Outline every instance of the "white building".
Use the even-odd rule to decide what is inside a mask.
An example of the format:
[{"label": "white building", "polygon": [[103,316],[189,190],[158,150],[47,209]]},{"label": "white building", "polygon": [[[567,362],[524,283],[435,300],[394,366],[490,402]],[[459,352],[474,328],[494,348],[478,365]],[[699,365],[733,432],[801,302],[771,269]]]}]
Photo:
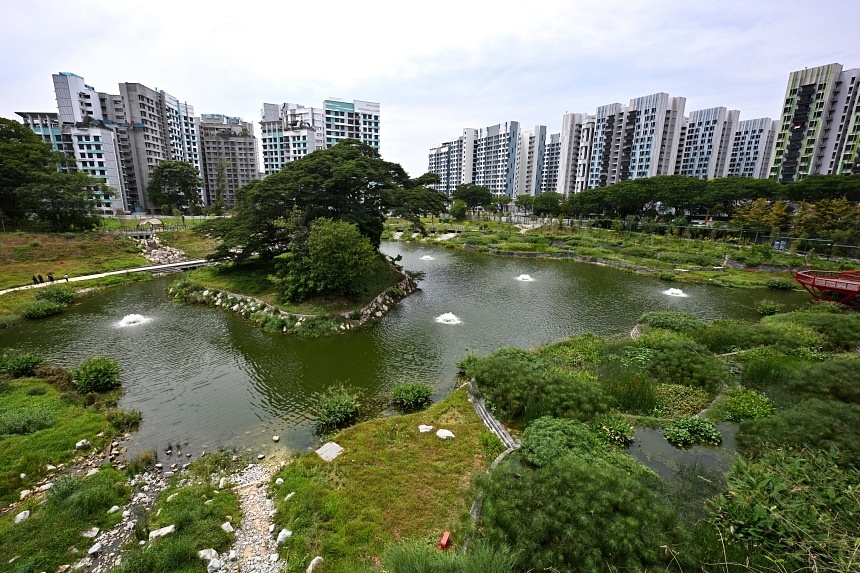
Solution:
[{"label": "white building", "polygon": [[727,175],[763,179],[768,178],[778,124],[769,117],[740,121],[735,133],[728,165]]},{"label": "white building", "polygon": [[561,147],[561,133],[555,133],[548,136],[546,140],[541,178],[540,183],[540,193],[551,192],[558,192],[558,179],[560,171]]},{"label": "white building", "polygon": [[541,178],[543,174],[546,137],[546,126],[536,125],[533,129],[519,131],[516,142],[516,150],[514,170],[514,181],[513,196],[526,195],[534,196],[540,193],[542,186]]},{"label": "white building", "polygon": [[204,203],[211,206],[215,201],[220,190],[224,205],[229,208],[235,204],[236,194],[239,188],[257,179],[259,175],[259,168],[257,156],[257,141],[253,133],[253,125],[238,118],[219,114],[202,114],[199,121],[203,169]]},{"label": "white building", "polygon": [[475,148],[477,133],[476,129],[467,128],[463,130],[463,135],[454,140],[440,144],[437,148],[431,148],[428,158],[428,171],[436,174],[439,178],[439,183],[429,186],[450,196],[458,185],[472,182]]},{"label": "white building", "polygon": [[474,164],[472,183],[486,187],[495,194],[502,194],[514,198],[514,181],[517,145],[519,134],[519,123],[515,121],[503,123],[477,130],[475,141]]},{"label": "white building", "polygon": [[736,110],[728,110],[724,107],[715,107],[691,112],[684,123],[681,134],[678,155],[676,162],[675,174],[707,179],[727,176],[729,167],[729,158],[737,129],[740,112]]}]

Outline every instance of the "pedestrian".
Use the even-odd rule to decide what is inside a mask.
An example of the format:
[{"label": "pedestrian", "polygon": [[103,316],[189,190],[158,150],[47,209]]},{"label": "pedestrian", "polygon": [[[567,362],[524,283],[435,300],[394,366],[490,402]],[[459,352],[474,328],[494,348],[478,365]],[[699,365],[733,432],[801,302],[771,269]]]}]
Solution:
[{"label": "pedestrian", "polygon": [[69,282],[69,276],[67,272],[64,276],[65,282]]},{"label": "pedestrian", "polygon": [[35,274],[32,277],[33,284],[38,284],[39,281],[38,280]]},{"label": "pedestrian", "polygon": [[52,272],[50,272],[47,274],[49,282],[53,283],[54,282],[54,278]]},{"label": "pedestrian", "polygon": [[40,283],[44,283],[44,280],[41,274],[39,274],[38,277],[38,282]]}]

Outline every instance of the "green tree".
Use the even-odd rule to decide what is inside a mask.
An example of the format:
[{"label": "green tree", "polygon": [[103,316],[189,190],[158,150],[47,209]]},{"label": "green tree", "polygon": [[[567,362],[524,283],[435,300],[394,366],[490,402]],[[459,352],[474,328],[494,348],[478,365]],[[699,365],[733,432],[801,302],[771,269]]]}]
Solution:
[{"label": "green tree", "polygon": [[758,198],[751,202],[737,207],[733,223],[740,226],[753,229],[769,231],[773,229],[780,230],[787,228],[791,218],[790,208],[782,201],[771,202],[763,198]]},{"label": "green tree", "polygon": [[453,201],[450,210],[450,215],[456,220],[461,220],[465,219],[466,215],[467,209],[466,205],[464,201],[458,199]]},{"label": "green tree", "polygon": [[32,216],[49,224],[50,229],[60,231],[95,227],[99,219],[93,214],[96,204],[95,195],[110,196],[112,191],[98,180],[83,173],[74,171],[75,167],[63,154],[54,151],[33,132],[21,124],[4,118],[0,118],[0,207],[4,228],[7,223],[14,225]]},{"label": "green tree", "polygon": [[157,205],[167,204],[170,208],[178,207],[182,208],[189,207],[199,204],[198,188],[202,185],[197,169],[190,163],[183,161],[169,160],[157,164],[151,173],[147,187],[148,202]]},{"label": "green tree", "polygon": [[783,191],[787,199],[795,201],[816,202],[826,199],[836,199],[843,197],[852,202],[860,202],[860,175],[810,175],[798,181],[783,186]]},{"label": "green tree", "polygon": [[563,197],[559,194],[555,192],[547,192],[537,195],[534,199],[534,213],[539,215],[548,216],[558,216],[560,213],[560,208]]},{"label": "green tree", "polygon": [[484,206],[490,203],[493,198],[493,193],[486,187],[469,183],[465,183],[457,186],[452,194],[452,198],[456,200],[462,200],[468,209],[474,209],[480,206]]},{"label": "green tree", "polygon": [[368,238],[361,235],[356,225],[343,221],[338,221],[326,218],[318,218],[310,225],[306,238],[300,236],[300,222],[296,216],[293,221],[290,251],[276,257],[276,277],[280,283],[283,299],[290,301],[299,301],[314,295],[335,296],[351,295],[356,282],[367,275],[371,270],[376,253]]},{"label": "green tree", "polygon": [[393,216],[404,218],[425,234],[425,228],[420,219],[423,216],[433,216],[445,211],[447,203],[447,196],[426,186],[439,182],[438,175],[431,173],[427,173],[417,178],[407,180],[403,187],[394,187],[384,190],[382,197],[384,206],[390,211]]}]

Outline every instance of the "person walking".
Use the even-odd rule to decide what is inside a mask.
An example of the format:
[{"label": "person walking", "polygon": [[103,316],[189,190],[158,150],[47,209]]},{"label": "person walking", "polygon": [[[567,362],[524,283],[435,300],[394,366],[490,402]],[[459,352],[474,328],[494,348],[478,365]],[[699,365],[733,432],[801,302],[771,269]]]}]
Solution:
[{"label": "person walking", "polygon": [[37,275],[39,284],[40,283],[44,283],[44,280],[41,274]]},{"label": "person walking", "polygon": [[65,273],[64,278],[66,283],[67,282],[68,284],[69,280],[69,276],[68,273]]},{"label": "person walking", "polygon": [[33,284],[37,285],[39,282],[35,274],[32,277]]},{"label": "person walking", "polygon": [[50,272],[47,274],[49,282],[52,283],[54,282],[54,278],[52,272]]}]

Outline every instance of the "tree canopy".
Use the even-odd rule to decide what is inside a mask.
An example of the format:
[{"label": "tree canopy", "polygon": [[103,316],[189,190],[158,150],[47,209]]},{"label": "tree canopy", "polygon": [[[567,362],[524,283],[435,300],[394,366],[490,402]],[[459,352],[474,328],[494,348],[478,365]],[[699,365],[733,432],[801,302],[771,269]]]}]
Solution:
[{"label": "tree canopy", "polygon": [[414,227],[424,232],[424,226],[420,219],[422,216],[435,215],[445,211],[448,199],[446,195],[426,186],[439,182],[438,176],[432,173],[427,173],[419,177],[405,181],[403,187],[393,187],[383,191],[383,206],[388,209],[393,216],[407,219]]},{"label": "tree canopy", "polygon": [[24,125],[9,119],[0,118],[0,218],[4,225],[16,225],[29,218],[44,222],[53,230],[60,231],[91,228],[97,225],[99,219],[93,214],[97,203],[93,195],[111,196],[112,190],[96,179],[84,173],[74,171],[75,165],[61,153],[55,151]]},{"label": "tree canopy", "polygon": [[466,183],[457,186],[452,194],[452,198],[456,200],[462,200],[468,209],[475,209],[476,207],[488,205],[493,200],[493,194],[487,187],[470,183]]},{"label": "tree canopy", "polygon": [[198,189],[202,183],[196,167],[185,161],[170,160],[162,162],[156,165],[151,174],[147,186],[147,194],[150,201],[158,207],[166,205],[170,208],[177,208],[192,207],[200,203]]}]

